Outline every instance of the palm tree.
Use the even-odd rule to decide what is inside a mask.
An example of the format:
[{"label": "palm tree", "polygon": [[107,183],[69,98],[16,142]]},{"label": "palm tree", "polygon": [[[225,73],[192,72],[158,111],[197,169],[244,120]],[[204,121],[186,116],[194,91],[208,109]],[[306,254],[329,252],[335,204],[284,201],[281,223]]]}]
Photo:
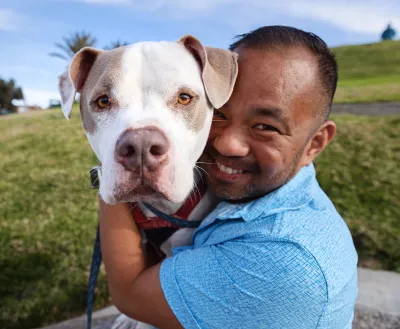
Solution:
[{"label": "palm tree", "polygon": [[15,82],[12,78],[8,81],[1,79],[0,80],[0,108],[5,108],[9,110],[10,111],[14,112],[16,109],[12,102],[14,100],[20,100],[24,99],[23,93],[21,88],[16,86]]},{"label": "palm tree", "polygon": [[111,42],[108,47],[107,45],[104,49],[109,50],[110,50],[121,47],[129,45],[129,43],[125,41],[124,41],[116,40],[118,41]]},{"label": "palm tree", "polygon": [[96,44],[97,40],[89,33],[83,31],[81,32],[76,32],[68,37],[64,37],[62,43],[55,43],[56,47],[62,51],[60,52],[53,52],[48,55],[60,58],[68,61],[81,49],[88,46],[92,47]]}]

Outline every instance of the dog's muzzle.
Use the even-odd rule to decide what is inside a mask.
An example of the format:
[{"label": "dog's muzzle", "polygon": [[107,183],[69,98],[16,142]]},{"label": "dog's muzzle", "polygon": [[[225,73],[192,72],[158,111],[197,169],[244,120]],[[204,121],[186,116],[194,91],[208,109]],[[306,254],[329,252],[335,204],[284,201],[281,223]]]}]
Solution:
[{"label": "dog's muzzle", "polygon": [[156,127],[151,126],[137,129],[129,129],[122,133],[116,143],[115,152],[115,160],[119,163],[128,171],[144,170],[148,172],[153,172],[161,168],[166,163],[168,156],[168,152],[170,148],[170,144],[164,133]]}]

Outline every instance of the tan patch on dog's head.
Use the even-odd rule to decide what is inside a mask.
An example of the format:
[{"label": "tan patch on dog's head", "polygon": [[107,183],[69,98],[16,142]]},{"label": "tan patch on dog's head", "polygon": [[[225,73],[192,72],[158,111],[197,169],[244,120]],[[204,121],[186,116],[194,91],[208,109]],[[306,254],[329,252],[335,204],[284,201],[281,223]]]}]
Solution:
[{"label": "tan patch on dog's head", "polygon": [[82,90],[80,105],[81,116],[84,129],[90,134],[94,134],[97,130],[97,126],[94,117],[94,110],[92,102],[95,97],[101,96],[102,93],[106,94],[110,97],[110,93],[113,88],[119,81],[121,73],[122,59],[125,47],[121,47],[108,51],[104,51],[98,55],[95,61],[92,65]]},{"label": "tan patch on dog's head", "polygon": [[[189,129],[195,132],[199,132],[204,126],[205,121],[207,113],[206,112],[211,106],[207,101],[207,99],[201,98],[190,89],[185,87],[181,87],[178,91],[167,103],[168,108],[172,109],[176,113],[183,119]],[[178,103],[178,98],[181,93],[189,94],[192,98],[188,105],[183,105]]]}]

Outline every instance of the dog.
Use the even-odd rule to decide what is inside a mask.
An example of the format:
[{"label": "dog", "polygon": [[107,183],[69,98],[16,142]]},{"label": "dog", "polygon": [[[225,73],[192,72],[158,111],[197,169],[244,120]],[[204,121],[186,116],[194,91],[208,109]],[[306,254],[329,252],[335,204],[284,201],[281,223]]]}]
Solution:
[{"label": "dog", "polygon": [[[99,194],[106,204],[125,202],[134,203],[144,216],[144,223],[154,222],[155,215],[143,205],[147,203],[167,214],[174,214],[185,205],[196,184],[195,170],[197,161],[206,144],[213,117],[213,110],[222,107],[230,97],[238,74],[237,54],[226,50],[203,46],[199,40],[189,34],[174,42],[141,42],[107,51],[86,47],[79,51],[73,58],[68,70],[59,77],[59,89],[63,113],[69,120],[76,94],[80,92],[80,111],[83,127],[91,147],[102,165],[102,172]],[[173,247],[191,244],[193,229],[174,229],[161,240],[160,249],[168,258]],[[215,206],[217,201],[210,193],[206,192],[191,211],[187,220],[202,220]],[[122,316],[115,322],[113,328],[145,328],[149,326]]]}]

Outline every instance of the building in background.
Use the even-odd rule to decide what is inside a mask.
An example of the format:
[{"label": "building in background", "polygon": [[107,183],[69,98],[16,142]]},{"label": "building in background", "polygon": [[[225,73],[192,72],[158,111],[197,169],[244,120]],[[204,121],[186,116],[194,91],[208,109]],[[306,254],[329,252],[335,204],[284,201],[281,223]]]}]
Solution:
[{"label": "building in background", "polygon": [[386,29],[382,34],[381,37],[382,41],[389,40],[394,40],[396,36],[396,32],[394,28],[392,27],[390,23],[389,23]]}]

